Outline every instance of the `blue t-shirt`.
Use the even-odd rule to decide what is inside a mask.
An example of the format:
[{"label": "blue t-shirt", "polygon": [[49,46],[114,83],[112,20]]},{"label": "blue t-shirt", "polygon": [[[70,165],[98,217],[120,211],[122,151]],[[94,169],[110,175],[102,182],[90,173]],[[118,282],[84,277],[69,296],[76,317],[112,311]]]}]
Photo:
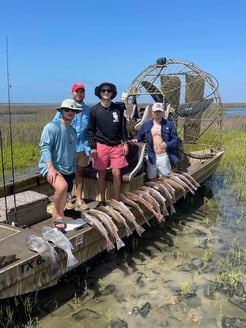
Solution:
[{"label": "blue t-shirt", "polygon": [[40,152],[39,165],[39,169],[40,173],[44,176],[46,175],[48,170],[46,166],[46,161],[51,161],[56,170],[65,175],[69,175],[75,172],[75,157],[76,149],[77,137],[75,129],[71,126],[68,127],[61,123],[60,120],[49,122],[45,127],[42,132],[40,141],[39,146]]}]

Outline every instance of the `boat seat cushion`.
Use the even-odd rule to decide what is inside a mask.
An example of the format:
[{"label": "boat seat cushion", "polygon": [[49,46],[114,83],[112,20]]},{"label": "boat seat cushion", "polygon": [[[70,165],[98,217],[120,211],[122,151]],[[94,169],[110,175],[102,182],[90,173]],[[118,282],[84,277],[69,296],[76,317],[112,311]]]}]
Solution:
[{"label": "boat seat cushion", "polygon": [[[135,176],[141,173],[142,173],[144,166],[145,152],[146,144],[141,142],[137,143],[128,142],[129,150],[127,157],[126,155],[126,157],[128,162],[128,166],[121,169],[122,181],[125,182],[129,182]],[[86,177],[93,178],[97,179],[97,170],[94,169],[91,164],[89,165],[84,170],[84,176]],[[113,180],[112,171],[111,169],[107,169],[106,178],[108,180]]]}]

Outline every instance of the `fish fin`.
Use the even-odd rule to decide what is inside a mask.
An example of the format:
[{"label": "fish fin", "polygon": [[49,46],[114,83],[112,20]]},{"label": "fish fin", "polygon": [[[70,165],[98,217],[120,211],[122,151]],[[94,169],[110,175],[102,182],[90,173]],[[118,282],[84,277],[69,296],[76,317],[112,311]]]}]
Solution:
[{"label": "fish fin", "polygon": [[142,217],[143,217],[146,223],[150,228],[151,226],[144,214],[145,213],[142,213]]},{"label": "fish fin", "polygon": [[125,246],[125,244],[120,238],[116,240],[116,242],[117,250],[121,249],[120,248]]},{"label": "fish fin", "polygon": [[162,219],[165,217],[161,214],[159,212],[157,215],[156,213],[156,217],[158,221],[158,222],[162,222]]},{"label": "fish fin", "polygon": [[51,278],[52,277],[57,274],[60,270],[57,264],[55,265],[56,264],[52,264],[50,274]]},{"label": "fish fin", "polygon": [[136,230],[139,236],[142,237],[142,233],[146,230],[141,226],[139,224],[136,228]]},{"label": "fish fin", "polygon": [[168,210],[167,210],[166,206],[163,206],[163,208],[162,212],[164,216],[168,216],[169,214]]},{"label": "fish fin", "polygon": [[172,205],[171,207],[170,205],[171,215],[177,212],[176,211],[176,210],[174,206]]},{"label": "fish fin", "polygon": [[67,261],[67,267],[70,267],[78,263],[78,261],[73,255],[69,255],[71,256],[68,256]]},{"label": "fish fin", "polygon": [[107,240],[107,250],[108,252],[113,249],[115,248],[114,244],[109,240]]},{"label": "fish fin", "polygon": [[126,236],[129,237],[132,233],[132,231],[128,225],[126,225]]}]

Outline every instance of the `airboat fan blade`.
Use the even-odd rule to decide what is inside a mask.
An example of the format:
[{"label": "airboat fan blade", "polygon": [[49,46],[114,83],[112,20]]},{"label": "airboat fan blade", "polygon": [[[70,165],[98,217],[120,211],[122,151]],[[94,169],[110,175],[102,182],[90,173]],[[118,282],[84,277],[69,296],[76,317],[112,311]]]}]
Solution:
[{"label": "airboat fan blade", "polygon": [[187,117],[195,115],[201,113],[209,107],[213,102],[213,98],[209,98],[211,99],[205,99],[192,103],[184,104],[180,105],[178,109],[177,110],[177,115],[178,115],[182,117]]},{"label": "airboat fan blade", "polygon": [[142,86],[144,86],[146,90],[154,100],[156,102],[164,103],[163,102],[163,96],[161,90],[157,88],[154,84],[148,81],[143,81],[141,82]]}]

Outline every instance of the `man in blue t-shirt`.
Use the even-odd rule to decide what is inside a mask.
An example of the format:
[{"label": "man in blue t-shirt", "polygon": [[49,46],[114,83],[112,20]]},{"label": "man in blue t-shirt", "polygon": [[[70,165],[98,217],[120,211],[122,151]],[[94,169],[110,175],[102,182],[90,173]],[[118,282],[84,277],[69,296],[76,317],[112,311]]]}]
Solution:
[{"label": "man in blue t-shirt", "polygon": [[39,167],[40,173],[47,178],[48,183],[54,188],[54,206],[52,216],[56,228],[63,231],[66,227],[64,220],[64,210],[67,198],[67,193],[71,192],[75,175],[75,156],[77,140],[76,130],[71,126],[71,122],[74,118],[76,114],[81,112],[81,107],[78,107],[76,103],[73,99],[65,99],[57,110],[61,113],[61,118],[58,120],[50,122],[45,126],[42,132],[39,146],[40,150]]}]

